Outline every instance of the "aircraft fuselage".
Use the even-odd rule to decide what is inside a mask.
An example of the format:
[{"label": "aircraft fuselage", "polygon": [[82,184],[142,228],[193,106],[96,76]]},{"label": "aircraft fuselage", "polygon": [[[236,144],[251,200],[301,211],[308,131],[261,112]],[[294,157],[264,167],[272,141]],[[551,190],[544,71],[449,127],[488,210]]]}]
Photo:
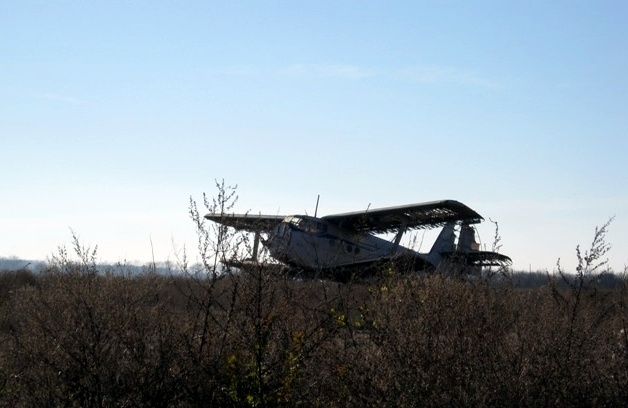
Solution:
[{"label": "aircraft fuselage", "polygon": [[409,257],[421,257],[422,254],[376,236],[369,234],[349,232],[314,217],[300,216],[289,216],[272,231],[264,242],[272,257],[286,264],[312,270],[321,270],[363,265],[386,259]]}]

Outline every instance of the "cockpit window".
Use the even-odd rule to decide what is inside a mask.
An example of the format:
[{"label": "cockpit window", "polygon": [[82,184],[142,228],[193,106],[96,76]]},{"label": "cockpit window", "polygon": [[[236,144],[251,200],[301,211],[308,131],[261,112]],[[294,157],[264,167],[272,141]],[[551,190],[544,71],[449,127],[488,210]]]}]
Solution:
[{"label": "cockpit window", "polygon": [[327,225],[324,223],[315,220],[302,218],[293,217],[290,221],[293,225],[297,226],[302,231],[310,233],[323,233],[327,231]]}]

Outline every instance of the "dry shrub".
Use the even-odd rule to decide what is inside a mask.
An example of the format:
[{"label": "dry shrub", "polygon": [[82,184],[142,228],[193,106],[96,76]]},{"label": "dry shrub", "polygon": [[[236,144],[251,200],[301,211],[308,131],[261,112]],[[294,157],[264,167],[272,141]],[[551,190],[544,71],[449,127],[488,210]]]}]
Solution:
[{"label": "dry shrub", "polygon": [[11,362],[14,370],[12,384],[15,401],[31,406],[50,405],[66,405],[69,401],[80,406],[168,405],[179,392],[178,378],[174,375],[178,370],[177,346],[172,335],[175,319],[168,308],[168,302],[160,297],[159,289],[152,278],[144,277],[140,285],[125,278],[109,276],[105,278],[94,275],[67,275],[51,274],[40,278],[39,287],[23,289],[13,305],[11,328],[7,335],[12,343]]},{"label": "dry shrub", "polygon": [[614,405],[625,399],[628,382],[626,328],[627,316],[627,289],[605,292],[583,289],[574,319],[574,294],[566,290],[558,299],[550,288],[524,290],[440,276],[393,276],[376,282],[344,284],[321,281],[297,281],[260,270],[229,276],[214,282],[183,277],[169,278],[148,274],[140,277],[50,272],[36,278],[36,285],[25,284],[3,300],[1,368],[3,405],[154,406],[193,406],[204,404],[223,406],[272,406],[283,405],[350,406],[381,405],[401,406],[432,405]]}]

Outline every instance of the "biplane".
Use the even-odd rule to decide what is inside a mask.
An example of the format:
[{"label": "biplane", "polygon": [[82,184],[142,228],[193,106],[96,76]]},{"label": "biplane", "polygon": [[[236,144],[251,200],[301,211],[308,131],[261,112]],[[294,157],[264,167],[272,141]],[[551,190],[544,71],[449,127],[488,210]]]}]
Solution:
[{"label": "biplane", "polygon": [[[421,271],[435,268],[443,261],[455,261],[476,270],[489,266],[500,266],[510,264],[510,258],[497,252],[480,250],[474,226],[484,220],[477,212],[455,200],[437,201],[329,215],[321,217],[303,215],[207,214],[205,218],[223,225],[254,234],[252,258],[244,262],[231,261],[232,266],[242,267],[257,263],[260,241],[267,249],[272,258],[306,276],[345,280],[349,277],[367,275],[387,264],[404,271]],[[407,231],[442,227],[430,251],[423,253],[400,245],[402,237]],[[395,235],[392,239],[382,238],[384,234]]]}]

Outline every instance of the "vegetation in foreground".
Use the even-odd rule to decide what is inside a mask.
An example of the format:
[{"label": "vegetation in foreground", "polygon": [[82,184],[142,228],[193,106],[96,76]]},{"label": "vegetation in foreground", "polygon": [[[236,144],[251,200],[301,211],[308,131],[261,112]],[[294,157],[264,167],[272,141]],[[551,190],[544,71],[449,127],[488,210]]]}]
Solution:
[{"label": "vegetation in foreground", "polygon": [[[561,270],[541,288],[517,289],[507,271],[472,279],[457,274],[451,266],[429,275],[403,274],[386,267],[371,281],[342,284],[313,280],[301,281],[284,274],[270,273],[268,264],[237,273],[220,269],[217,260],[238,253],[239,238],[230,235],[226,229],[208,230],[192,204],[191,213],[199,228],[199,250],[203,263],[201,269],[189,268],[183,258],[178,273],[167,277],[149,271],[138,277],[98,270],[94,252],[75,243],[76,261],[62,249],[46,271],[36,275],[26,271],[0,273],[0,405],[5,406],[298,406],[583,406],[622,406],[628,398],[628,283],[624,275],[612,291],[599,285],[605,267],[605,227],[597,230],[590,250],[577,253],[579,265],[575,275],[568,278]],[[208,206],[224,203],[227,196],[220,196]]]},{"label": "vegetation in foreground", "polygon": [[436,275],[403,277],[393,274],[365,284],[341,284],[313,281],[297,281],[265,272],[262,268],[215,280],[196,276],[168,277],[150,274],[138,277],[102,276],[83,264],[67,264],[35,277],[27,272],[3,273],[0,284],[0,399],[2,406],[289,406],[388,406],[515,405],[522,406],[621,405],[628,396],[627,286],[610,292],[587,287],[558,290],[551,286],[527,290]]}]

